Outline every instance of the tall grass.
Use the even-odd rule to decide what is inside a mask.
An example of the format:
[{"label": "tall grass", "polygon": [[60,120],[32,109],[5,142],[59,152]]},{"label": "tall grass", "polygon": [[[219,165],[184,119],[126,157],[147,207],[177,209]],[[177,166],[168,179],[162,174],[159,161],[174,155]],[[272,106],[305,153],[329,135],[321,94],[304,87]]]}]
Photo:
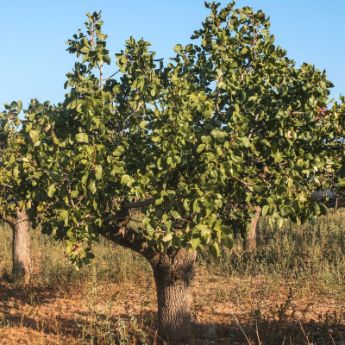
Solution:
[{"label": "tall grass", "polygon": [[[199,255],[198,265],[200,274],[219,276],[221,282],[226,282],[228,277],[245,282],[247,277],[270,277],[265,282],[274,280],[273,284],[279,285],[293,281],[295,286],[300,285],[302,289],[308,285],[322,293],[326,292],[325,296],[343,296],[345,288],[343,282],[345,275],[345,212],[339,211],[301,225],[288,222],[280,229],[269,227],[266,219],[261,219],[258,227],[257,248],[256,254],[249,254],[244,250],[242,241],[238,240],[231,249],[223,249],[221,257],[216,259],[207,254]],[[95,258],[90,265],[76,271],[65,256],[63,243],[41,234],[39,230],[32,230],[32,247],[34,272],[33,285],[42,289],[51,288],[66,291],[79,292],[79,288],[84,289],[88,311],[83,322],[76,325],[77,333],[75,344],[155,344],[155,317],[148,313],[141,318],[128,311],[125,317],[114,318],[111,303],[107,304],[109,311],[98,312],[97,305],[99,301],[99,286],[107,286],[106,282],[129,283],[133,286],[138,283],[138,277],[146,277],[152,281],[152,276],[149,265],[141,256],[103,240],[94,246]],[[292,337],[288,344],[313,344],[304,338],[303,329],[294,318],[292,298],[289,294],[285,303],[273,307],[272,316],[268,317],[255,307],[250,313],[252,317],[244,328],[250,339],[250,344],[280,344],[285,343],[286,334]],[[0,224],[0,277],[10,277],[11,265],[11,246],[12,236],[9,227]],[[239,283],[233,291],[224,285],[215,285],[210,293],[214,295],[213,301],[217,301],[217,296],[225,304],[238,299],[249,298],[252,292],[247,285]],[[343,315],[335,315],[338,321],[322,319],[319,323],[325,330],[322,337],[327,338],[329,325],[343,325]],[[11,318],[7,320],[9,314],[4,312],[2,317],[0,309],[0,327],[15,327]],[[257,338],[258,327],[264,339]],[[213,328],[212,323],[207,329],[207,335]],[[142,296],[143,300],[153,297]],[[146,305],[147,301],[142,301],[142,305]],[[64,332],[58,328],[55,332]],[[306,293],[312,289],[305,288]],[[298,332],[298,337],[292,338]],[[269,290],[274,287],[266,286]],[[34,292],[33,297],[38,298]],[[207,305],[208,301],[202,301]]]},{"label": "tall grass", "polygon": [[[257,251],[255,255],[248,255],[243,248],[243,242],[237,241],[231,249],[224,248],[220,258],[215,258],[207,254],[201,255],[199,259],[199,265],[206,267],[214,273],[225,275],[256,275],[261,274],[278,275],[286,277],[296,277],[302,275],[307,275],[320,278],[341,284],[345,275],[345,211],[336,212],[330,211],[328,215],[308,222],[302,225],[298,225],[288,222],[280,229],[269,227],[267,219],[261,219],[258,226],[257,243]],[[82,284],[90,279],[90,269],[87,265],[78,272],[72,267],[64,253],[64,244],[49,237],[41,234],[39,230],[32,230],[32,247],[34,272],[37,283],[44,285]],[[134,275],[146,273],[150,271],[149,265],[142,257],[130,251],[114,245],[106,240],[102,240],[93,247],[95,258],[91,264],[97,266],[97,280],[118,282],[123,281]],[[0,223],[0,274],[5,275],[11,271],[11,247],[12,235],[9,227]]]},{"label": "tall grass", "polygon": [[[39,232],[39,228],[31,231],[32,237],[33,283],[37,285],[57,288],[61,287],[66,288],[73,288],[91,281],[92,278],[90,266],[85,266],[77,271],[71,264],[65,254],[65,244]],[[96,274],[97,281],[103,281],[122,282],[127,280],[138,273],[142,273],[149,270],[149,266],[143,258],[130,251],[114,245],[106,240],[102,240],[92,248],[96,258],[92,261],[91,266],[97,267]],[[11,272],[12,242],[12,234],[10,228],[4,224],[0,224],[0,276],[9,277]]]},{"label": "tall grass", "polygon": [[345,275],[345,211],[339,210],[335,212],[329,210],[329,214],[310,221],[302,225],[298,225],[287,221],[281,229],[269,227],[267,219],[261,219],[258,226],[257,237],[257,252],[253,255],[245,252],[242,241],[237,241],[232,249],[224,249],[220,258],[216,260],[206,254],[200,264],[206,264],[211,273],[215,272],[219,274],[232,276],[255,275],[274,275],[286,278],[304,278],[312,281],[316,279],[322,283],[342,286]]}]

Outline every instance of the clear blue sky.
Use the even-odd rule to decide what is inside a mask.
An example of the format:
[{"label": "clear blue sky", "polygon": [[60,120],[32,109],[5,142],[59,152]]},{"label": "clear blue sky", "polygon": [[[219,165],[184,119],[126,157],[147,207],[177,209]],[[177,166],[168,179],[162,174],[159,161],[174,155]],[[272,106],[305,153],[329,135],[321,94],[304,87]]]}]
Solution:
[{"label": "clear blue sky", "polygon": [[[172,49],[176,43],[187,43],[192,32],[199,27],[207,12],[201,0],[129,0],[125,1],[109,0],[32,0],[28,1],[20,0],[0,1],[0,27],[1,37],[0,72],[0,105],[7,101],[22,99],[26,104],[31,97],[56,102],[62,99],[64,92],[63,86],[66,72],[70,71],[74,60],[66,51],[66,42],[78,28],[83,27],[86,11],[102,10],[105,23],[104,30],[109,36],[109,48],[112,54],[120,50],[125,40],[131,35],[138,38],[142,37],[151,42],[159,57],[168,57],[172,55]],[[345,0],[238,0],[237,5],[248,5],[258,9],[262,9],[271,17],[272,31],[276,37],[278,44],[287,49],[289,56],[299,63],[306,61],[315,64],[318,68],[326,69],[330,80],[336,85],[331,94],[336,98],[341,94],[345,94]]]}]

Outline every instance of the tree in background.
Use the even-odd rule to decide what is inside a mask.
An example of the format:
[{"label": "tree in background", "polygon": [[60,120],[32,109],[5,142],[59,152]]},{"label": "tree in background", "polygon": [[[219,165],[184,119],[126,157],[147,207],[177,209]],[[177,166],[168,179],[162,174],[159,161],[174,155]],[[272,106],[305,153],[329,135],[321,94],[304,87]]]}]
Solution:
[{"label": "tree in background", "polygon": [[333,159],[337,164],[337,170],[333,182],[333,186],[336,193],[335,208],[339,207],[338,206],[339,200],[341,205],[344,206],[345,182],[345,126],[345,98],[343,95],[340,99],[340,102],[334,105],[333,111],[338,113],[339,115],[338,127],[336,129],[336,139],[333,143],[330,151],[333,155]]},{"label": "tree in background", "polygon": [[245,235],[244,249],[248,254],[252,255],[256,253],[257,247],[257,234],[258,224],[260,217],[261,213],[261,209],[258,205],[255,209],[255,213],[250,221],[250,223],[247,227],[247,231]]},{"label": "tree in background", "polygon": [[270,223],[281,225],[286,217],[299,223],[326,210],[309,198],[310,192],[325,186],[333,172],[333,163],[327,145],[334,140],[339,114],[334,110],[320,120],[319,109],[328,106],[330,83],[323,72],[308,64],[298,67],[275,42],[269,31],[269,21],[262,11],[254,12],[250,7],[236,8],[233,3],[221,9],[218,3],[205,4],[211,10],[201,28],[193,33],[193,44],[175,46],[175,57],[166,64],[151,51],[149,42],[130,38],[121,52],[116,55],[119,70],[109,77],[105,77],[105,65],[111,64],[99,13],[89,14],[85,33],[79,30],[68,43],[70,52],[78,56],[73,71],[67,75],[66,87],[68,91],[62,103],[54,107],[34,101],[26,113],[23,129],[26,151],[24,160],[40,172],[32,181],[36,184],[33,219],[42,223],[43,230],[67,242],[67,253],[77,267],[93,258],[92,243],[102,236],[113,242],[142,254],[152,266],[157,290],[159,336],[171,344],[192,344],[191,289],[197,252],[209,250],[219,255],[223,245],[231,246],[234,231],[244,231],[255,209],[260,206],[262,215],[270,215]]},{"label": "tree in background", "polygon": [[[344,157],[344,110],[345,105],[344,98],[341,98],[340,103],[334,103],[331,109],[325,108],[319,108],[316,118],[319,122],[319,127],[324,129],[327,138],[323,143],[325,151],[328,151],[328,159],[332,161],[333,169],[321,177],[322,180],[320,185],[331,189],[324,189],[313,191],[308,197],[313,201],[319,203],[321,207],[333,207],[336,211],[339,203],[339,197],[343,199],[343,188],[345,184],[343,179],[344,175],[344,165],[342,157]],[[255,254],[257,245],[257,228],[259,219],[261,215],[261,208],[257,206],[250,222],[247,227],[247,231],[245,235],[244,249],[250,254]]]},{"label": "tree in background", "polygon": [[21,102],[13,102],[5,106],[5,110],[0,115],[0,219],[6,223],[11,227],[13,233],[12,248],[12,259],[13,263],[12,268],[13,278],[17,281],[29,282],[32,270],[30,234],[30,224],[27,212],[27,209],[31,207],[31,198],[27,186],[30,182],[26,175],[29,165],[24,161],[19,165],[18,160],[22,160],[21,149],[23,142],[20,132],[20,123],[19,114],[22,109]]}]

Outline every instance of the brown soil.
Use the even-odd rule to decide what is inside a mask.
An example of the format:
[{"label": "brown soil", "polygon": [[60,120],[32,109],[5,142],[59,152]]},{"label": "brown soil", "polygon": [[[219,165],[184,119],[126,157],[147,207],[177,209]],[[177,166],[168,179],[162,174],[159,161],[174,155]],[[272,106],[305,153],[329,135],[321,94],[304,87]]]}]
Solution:
[{"label": "brown soil", "polygon": [[[331,291],[314,282],[288,281],[261,276],[253,278],[228,278],[209,274],[204,270],[200,270],[194,284],[194,317],[196,322],[195,331],[199,344],[344,344],[345,334],[345,295],[340,291]],[[120,320],[136,320],[137,327],[154,335],[155,323],[155,293],[153,280],[145,274],[141,277],[133,277],[128,281],[116,284],[103,282],[97,283],[89,283],[82,287],[72,287],[66,291],[33,287],[19,288],[7,283],[0,283],[0,344],[12,345],[25,344],[41,345],[60,344],[87,344],[87,333],[108,324],[115,328]]]}]

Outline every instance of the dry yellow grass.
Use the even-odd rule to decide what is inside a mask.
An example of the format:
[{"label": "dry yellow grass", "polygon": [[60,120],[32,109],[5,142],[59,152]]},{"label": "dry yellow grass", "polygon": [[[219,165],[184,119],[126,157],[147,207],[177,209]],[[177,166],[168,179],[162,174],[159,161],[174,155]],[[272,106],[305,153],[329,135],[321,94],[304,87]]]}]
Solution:
[{"label": "dry yellow grass", "polygon": [[[343,285],[344,273],[344,237],[343,222],[345,218],[342,212],[301,227],[287,226],[278,233],[265,227],[265,222],[261,223],[258,256],[249,258],[237,247],[232,251],[225,251],[223,256],[215,265],[209,257],[200,258],[194,288],[194,313],[197,344],[334,344],[338,345],[345,344],[345,289]],[[154,284],[148,265],[137,255],[107,243],[101,243],[95,247],[96,259],[91,265],[78,272],[74,271],[64,256],[63,246],[33,231],[33,248],[35,267],[35,275],[31,286],[23,287],[6,281],[10,268],[10,233],[8,229],[1,229],[0,253],[2,258],[0,269],[4,278],[0,283],[0,344],[129,344],[155,344],[156,309]]]}]

